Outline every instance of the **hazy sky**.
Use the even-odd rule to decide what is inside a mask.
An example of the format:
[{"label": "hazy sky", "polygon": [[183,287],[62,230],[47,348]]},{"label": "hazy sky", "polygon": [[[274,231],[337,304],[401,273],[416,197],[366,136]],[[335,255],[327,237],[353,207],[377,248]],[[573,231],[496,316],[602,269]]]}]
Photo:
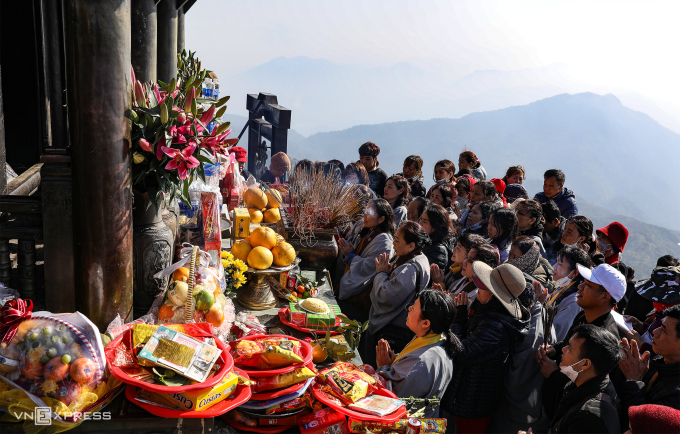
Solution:
[{"label": "hazy sky", "polygon": [[199,0],[187,15],[186,47],[197,51],[204,65],[209,65],[221,77],[239,73],[278,57],[304,56],[327,59],[336,63],[368,66],[387,66],[402,62],[455,79],[479,69],[512,70],[564,64],[573,81],[591,85],[600,85],[639,93],[647,97],[680,107],[680,56],[677,49],[680,38],[680,26],[676,23],[680,13],[680,0],[549,1],[485,0],[468,1],[344,0],[337,1],[309,0],[282,1],[246,0]]}]

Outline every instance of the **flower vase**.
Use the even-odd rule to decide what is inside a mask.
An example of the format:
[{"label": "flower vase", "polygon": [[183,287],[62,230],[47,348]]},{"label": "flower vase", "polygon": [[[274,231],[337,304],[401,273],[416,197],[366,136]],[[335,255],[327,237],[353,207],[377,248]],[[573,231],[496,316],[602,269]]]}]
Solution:
[{"label": "flower vase", "polygon": [[133,314],[135,319],[147,314],[157,295],[167,288],[169,276],[158,279],[154,278],[155,274],[171,265],[174,240],[172,231],[164,222],[162,216],[164,205],[162,198],[154,205],[148,193],[133,189],[133,271],[134,275],[133,286]]}]

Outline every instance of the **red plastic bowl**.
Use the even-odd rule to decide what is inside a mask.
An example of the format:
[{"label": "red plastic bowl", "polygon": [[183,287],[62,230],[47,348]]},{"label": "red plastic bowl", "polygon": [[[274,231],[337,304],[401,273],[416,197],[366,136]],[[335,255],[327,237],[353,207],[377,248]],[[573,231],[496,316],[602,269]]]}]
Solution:
[{"label": "red plastic bowl", "polygon": [[229,425],[239,431],[254,432],[258,432],[264,434],[275,434],[280,433],[289,429],[296,428],[298,426],[260,426],[260,425],[253,427],[241,424],[230,419],[222,415],[222,419]]},{"label": "red plastic bowl", "polygon": [[297,363],[273,369],[261,370],[252,367],[242,366],[237,366],[240,370],[247,373],[251,377],[266,377],[279,375],[290,372],[308,365],[312,362],[313,352],[311,345],[305,341],[285,335],[255,335],[245,337],[230,343],[229,351],[231,351],[231,347],[238,342],[244,340],[254,340],[279,337],[301,342],[301,355],[303,359],[303,363]]},{"label": "red plastic bowl", "polygon": [[[311,334],[313,331],[317,336],[321,337],[325,336],[327,330],[314,330],[299,326],[293,323],[288,320],[288,313],[290,312],[290,308],[281,308],[278,313],[280,321],[285,325],[296,330],[306,333]],[[338,331],[330,330],[331,335],[337,335],[343,333]],[[340,324],[336,317],[336,326],[339,326]]]},{"label": "red plastic bowl", "polygon": [[[160,384],[155,384],[147,383],[131,377],[120,368],[113,365],[111,360],[109,360],[109,355],[113,352],[107,352],[107,361],[109,370],[113,376],[124,383],[139,387],[153,392],[166,394],[173,393],[180,393],[192,390],[211,388],[220,382],[228,372],[232,371],[233,365],[233,360],[229,352],[229,348],[218,339],[214,338],[216,345],[222,352],[216,363],[222,366],[220,370],[210,375],[205,382],[181,386],[167,386]],[[131,330],[127,330],[107,345],[107,347],[112,346],[118,346],[131,332]]]},{"label": "red plastic bowl", "polygon": [[[207,418],[219,416],[243,404],[249,400],[251,396],[251,390],[250,386],[238,385],[235,391],[231,396],[207,409],[202,411],[186,411],[172,410],[146,403],[137,401],[136,398],[137,387],[127,384],[125,394],[127,399],[131,402],[152,414],[156,416],[167,418]],[[236,370],[234,371],[247,378],[246,373]]]},{"label": "red plastic bowl", "polygon": [[[314,383],[311,388],[314,397],[324,404],[346,415],[358,420],[374,422],[379,422],[392,423],[404,417],[407,413],[405,406],[401,406],[393,413],[383,416],[378,416],[353,410],[345,406],[339,405],[332,400],[328,398],[326,393],[321,390],[322,384]],[[378,389],[375,395],[380,395],[391,398],[398,399],[396,395],[386,389]]]}]

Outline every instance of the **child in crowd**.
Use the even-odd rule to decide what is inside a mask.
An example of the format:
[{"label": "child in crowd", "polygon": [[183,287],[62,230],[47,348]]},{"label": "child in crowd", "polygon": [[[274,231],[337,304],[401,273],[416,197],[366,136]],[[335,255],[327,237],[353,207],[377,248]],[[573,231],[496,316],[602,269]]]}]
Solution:
[{"label": "child in crowd", "polygon": [[404,160],[403,167],[403,172],[397,175],[400,175],[407,179],[409,186],[411,197],[426,196],[426,190],[424,184],[424,178],[422,174],[423,161],[421,157],[416,155],[411,155]]},{"label": "child in crowd", "polygon": [[387,174],[383,170],[379,168],[379,162],[377,158],[380,153],[380,149],[374,142],[366,142],[360,146],[359,151],[360,158],[359,162],[364,166],[368,174],[369,182],[369,187],[380,197],[382,197],[387,178]]}]

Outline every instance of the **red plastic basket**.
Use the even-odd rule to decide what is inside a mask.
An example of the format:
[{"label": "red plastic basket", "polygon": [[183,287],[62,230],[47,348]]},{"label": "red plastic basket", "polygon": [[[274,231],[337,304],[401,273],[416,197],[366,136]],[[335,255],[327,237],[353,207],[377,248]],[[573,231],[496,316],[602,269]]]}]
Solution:
[{"label": "red plastic basket", "polygon": [[237,367],[242,371],[247,373],[251,377],[264,377],[280,375],[308,365],[312,362],[313,352],[311,345],[305,341],[285,335],[255,335],[244,337],[231,343],[230,342],[230,347],[236,343],[243,340],[254,340],[279,337],[301,342],[301,355],[303,359],[303,363],[295,363],[291,365],[273,369],[264,370],[260,370],[250,367]]},{"label": "red plastic basket", "polygon": [[[107,352],[107,360],[110,373],[116,378],[124,383],[139,387],[153,392],[166,394],[173,393],[180,393],[192,390],[211,388],[220,382],[228,372],[232,371],[233,365],[233,360],[229,352],[229,348],[218,339],[214,339],[216,345],[222,352],[216,363],[222,366],[217,372],[210,375],[205,382],[181,386],[167,386],[160,384],[155,384],[147,383],[131,377],[120,368],[113,365],[109,356],[114,352]],[[117,346],[133,331],[127,330],[117,337],[106,346]]]},{"label": "red plastic basket", "polygon": [[[315,330],[299,326],[293,323],[288,320],[288,313],[290,312],[290,308],[286,307],[279,310],[278,315],[281,322],[285,325],[296,330],[306,333],[310,334],[313,332],[320,337],[325,336],[327,330]],[[342,332],[330,330],[331,334],[334,335],[341,334]],[[336,317],[336,327],[340,325],[340,321]]]},{"label": "red plastic basket", "polygon": [[[125,391],[126,398],[131,402],[152,414],[156,416],[167,418],[207,418],[219,416],[243,404],[249,400],[251,396],[251,390],[250,386],[238,385],[233,395],[205,410],[201,411],[186,411],[172,410],[146,403],[137,401],[136,399],[137,387],[128,384]],[[248,376],[241,371],[234,370],[244,377]]]},{"label": "red plastic basket", "polygon": [[[404,417],[407,413],[405,406],[402,406],[393,413],[383,416],[378,416],[360,412],[338,404],[334,400],[329,398],[327,394],[321,390],[322,385],[317,383],[312,385],[312,392],[315,398],[319,400],[322,403],[346,415],[358,420],[376,422],[382,422],[389,423],[394,422]],[[375,394],[396,399],[398,399],[396,395],[386,389],[378,389]]]},{"label": "red plastic basket", "polygon": [[260,425],[253,427],[241,424],[230,419],[222,415],[222,419],[229,425],[239,431],[254,432],[258,432],[264,434],[277,434],[292,428],[297,428],[294,426],[260,426]]}]

